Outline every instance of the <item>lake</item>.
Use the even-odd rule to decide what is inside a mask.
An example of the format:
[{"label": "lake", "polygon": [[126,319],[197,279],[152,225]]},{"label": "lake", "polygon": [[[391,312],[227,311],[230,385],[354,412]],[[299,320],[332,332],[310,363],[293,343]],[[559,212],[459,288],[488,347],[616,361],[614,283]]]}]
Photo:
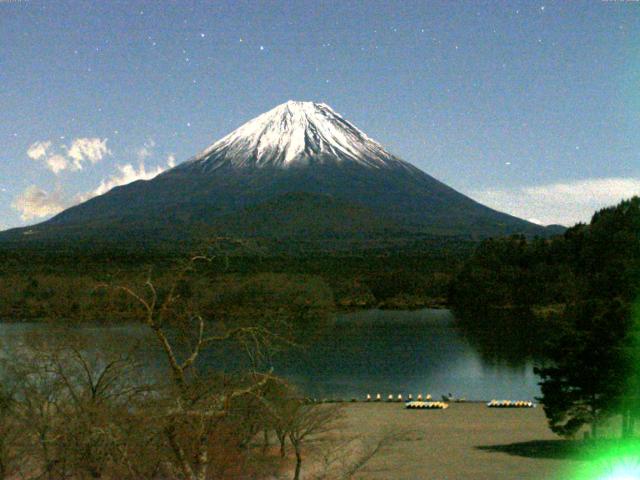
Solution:
[{"label": "lake", "polygon": [[416,311],[391,311],[371,310],[340,315],[333,327],[302,358],[288,357],[286,361],[276,359],[275,368],[313,396],[324,398],[361,398],[368,393],[386,395],[429,393],[435,398],[451,393],[455,396],[477,399],[507,398],[532,399],[539,394],[538,379],[533,373],[531,364],[526,362],[519,366],[487,361],[466,341],[453,324],[453,315],[447,310],[424,309]]},{"label": "lake", "polygon": [[[453,315],[447,310],[424,309],[416,311],[392,311],[370,310],[338,315],[336,321],[307,350],[276,356],[273,360],[274,372],[291,380],[307,395],[318,398],[337,399],[364,398],[367,393],[387,395],[429,393],[435,398],[451,392],[454,396],[477,400],[500,399],[532,399],[539,395],[538,378],[533,374],[531,363],[524,362],[518,366],[488,360],[479,354],[454,325]],[[105,342],[127,345],[133,340],[149,333],[139,325],[121,325],[113,327],[82,327],[83,332],[97,344]],[[6,342],[12,342],[26,331],[46,331],[46,325],[0,323],[0,334]],[[150,368],[157,371],[163,364],[157,359],[160,351],[150,348],[144,350],[144,358]],[[220,360],[210,356],[204,359],[212,362]]]}]

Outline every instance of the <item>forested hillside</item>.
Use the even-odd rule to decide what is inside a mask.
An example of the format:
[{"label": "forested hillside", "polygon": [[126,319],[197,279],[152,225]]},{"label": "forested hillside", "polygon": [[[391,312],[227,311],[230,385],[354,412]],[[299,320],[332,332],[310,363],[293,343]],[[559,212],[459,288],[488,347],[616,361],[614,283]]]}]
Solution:
[{"label": "forested hillside", "polygon": [[601,210],[594,215],[590,224],[578,224],[566,231],[564,235],[548,239],[528,240],[521,236],[493,239],[482,242],[454,279],[450,293],[451,306],[465,319],[481,321],[481,316],[489,311],[502,308],[522,308],[542,314],[551,310],[561,310],[570,304],[590,298],[616,299],[629,304],[637,294],[640,283],[640,197],[635,197],[616,206]]},{"label": "forested hillside", "polygon": [[622,436],[632,435],[635,421],[640,415],[640,312],[637,308],[640,291],[640,197],[633,198],[597,212],[588,225],[579,224],[555,239],[526,241],[522,236],[483,242],[451,283],[450,301],[464,328],[484,351],[491,351],[497,340],[511,345],[516,355],[534,354],[539,360],[535,370],[541,379],[542,400],[551,428],[561,435],[574,435],[585,425],[591,425],[591,435],[596,436],[599,424],[609,416],[622,414]]}]

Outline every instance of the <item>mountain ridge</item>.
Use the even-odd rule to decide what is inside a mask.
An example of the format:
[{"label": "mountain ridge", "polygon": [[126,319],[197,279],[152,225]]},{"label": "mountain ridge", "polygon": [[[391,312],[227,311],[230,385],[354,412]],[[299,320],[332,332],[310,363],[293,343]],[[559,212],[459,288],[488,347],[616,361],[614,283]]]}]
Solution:
[{"label": "mountain ridge", "polygon": [[[306,235],[363,237],[385,235],[392,239],[413,233],[480,238],[520,233],[531,236],[547,236],[558,232],[494,210],[471,199],[389,152],[325,104],[289,101],[247,122],[188,160],[150,180],[130,183],[68,209],[38,225],[0,233],[0,241],[28,242],[59,238],[84,241],[99,236],[113,237],[114,242],[152,242],[174,238],[181,241],[213,234],[224,235],[277,237]],[[297,194],[304,194],[298,206],[290,200]]]}]

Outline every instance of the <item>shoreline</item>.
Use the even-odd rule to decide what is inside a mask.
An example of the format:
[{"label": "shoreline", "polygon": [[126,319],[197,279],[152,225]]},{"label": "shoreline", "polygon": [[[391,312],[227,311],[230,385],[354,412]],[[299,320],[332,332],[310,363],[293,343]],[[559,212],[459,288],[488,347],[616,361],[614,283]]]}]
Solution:
[{"label": "shoreline", "polygon": [[[401,311],[413,312],[423,310],[452,310],[449,305],[442,303],[425,304],[409,306],[398,305],[396,306],[381,303],[376,305],[358,306],[353,307],[341,305],[336,305],[333,314],[340,315],[377,310],[388,312]],[[47,324],[59,326],[109,326],[126,325],[138,322],[107,322],[85,321],[74,321],[70,320],[54,321],[51,319],[39,317],[16,319],[0,318],[0,324]]]}]

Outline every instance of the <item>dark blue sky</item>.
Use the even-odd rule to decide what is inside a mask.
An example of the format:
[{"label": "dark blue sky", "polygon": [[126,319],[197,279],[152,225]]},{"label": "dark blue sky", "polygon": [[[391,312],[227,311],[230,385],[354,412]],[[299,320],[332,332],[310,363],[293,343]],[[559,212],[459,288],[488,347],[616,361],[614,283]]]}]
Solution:
[{"label": "dark blue sky", "polygon": [[640,3],[632,1],[421,2],[339,2],[53,1],[0,1],[0,228],[32,223],[118,183],[152,175],[174,162],[181,162],[251,118],[289,99],[323,101],[399,156],[465,193],[496,208],[545,223],[587,220],[593,209],[640,191]]}]

